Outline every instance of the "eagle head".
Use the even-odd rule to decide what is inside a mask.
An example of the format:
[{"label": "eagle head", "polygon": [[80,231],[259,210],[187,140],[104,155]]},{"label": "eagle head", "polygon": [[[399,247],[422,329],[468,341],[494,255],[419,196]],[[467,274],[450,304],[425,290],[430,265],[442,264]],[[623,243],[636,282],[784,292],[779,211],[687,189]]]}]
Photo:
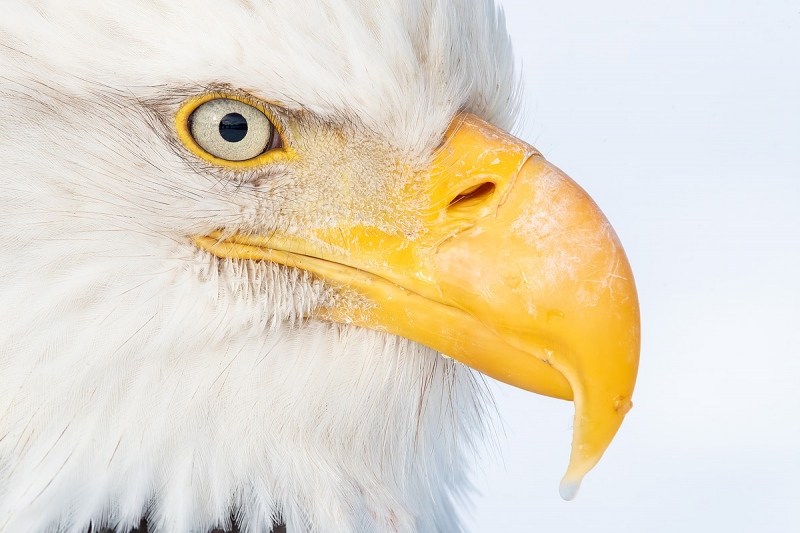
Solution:
[{"label": "eagle head", "polygon": [[0,531],[85,532],[89,527],[128,531],[146,517],[150,532],[204,532],[222,526],[260,533],[283,521],[289,531],[459,531],[454,503],[468,492],[468,461],[485,434],[490,399],[480,372],[524,389],[575,402],[574,443],[561,495],[572,498],[584,474],[600,459],[630,407],[639,351],[638,303],[629,264],[609,223],[585,192],[526,143],[505,132],[518,120],[519,84],[502,15],[490,0],[293,0],[98,1],[5,0],[0,21],[0,280]]}]

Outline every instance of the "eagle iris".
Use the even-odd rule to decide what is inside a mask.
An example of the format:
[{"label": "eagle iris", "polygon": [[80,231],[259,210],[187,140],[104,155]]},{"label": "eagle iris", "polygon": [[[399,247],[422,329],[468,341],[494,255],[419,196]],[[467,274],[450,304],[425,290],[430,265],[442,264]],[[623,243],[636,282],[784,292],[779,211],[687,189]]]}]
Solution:
[{"label": "eagle iris", "polygon": [[188,120],[188,128],[193,139],[201,149],[211,156],[224,161],[238,162],[254,159],[266,151],[279,147],[280,137],[274,125],[261,109],[234,98],[221,97],[202,102],[191,114]]}]

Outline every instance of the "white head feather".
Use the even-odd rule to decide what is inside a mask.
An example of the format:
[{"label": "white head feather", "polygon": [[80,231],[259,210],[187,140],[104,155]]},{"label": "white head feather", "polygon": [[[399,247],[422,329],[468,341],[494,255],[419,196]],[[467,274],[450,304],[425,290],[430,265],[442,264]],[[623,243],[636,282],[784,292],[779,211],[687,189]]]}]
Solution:
[{"label": "white head feather", "polygon": [[[5,0],[0,25],[0,280],[0,531],[85,532],[90,523],[127,531],[146,515],[154,532],[202,532],[228,524],[233,513],[244,531],[268,531],[275,520],[285,520],[289,531],[458,531],[452,501],[468,488],[465,462],[483,428],[485,390],[472,372],[415,343],[383,333],[310,320],[308,314],[334,297],[330,288],[305,273],[281,266],[223,261],[198,251],[189,237],[223,227],[265,228],[303,222],[304,176],[274,172],[266,180],[224,175],[196,161],[176,144],[171,118],[184,98],[220,86],[244,90],[289,111],[306,113],[321,130],[340,127],[361,143],[339,155],[362,160],[357,167],[379,196],[385,173],[371,172],[365,146],[383,146],[413,165],[424,164],[454,114],[463,109],[507,128],[515,116],[516,77],[502,20],[489,0],[397,0],[367,3],[354,0],[293,0],[99,1]],[[316,177],[324,176],[326,154],[320,154]],[[366,194],[365,202],[381,202],[383,198]]]}]

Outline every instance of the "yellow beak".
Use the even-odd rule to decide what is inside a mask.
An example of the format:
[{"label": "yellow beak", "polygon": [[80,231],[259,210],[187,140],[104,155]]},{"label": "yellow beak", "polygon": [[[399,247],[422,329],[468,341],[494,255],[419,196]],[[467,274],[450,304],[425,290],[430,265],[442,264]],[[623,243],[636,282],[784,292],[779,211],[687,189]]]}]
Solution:
[{"label": "yellow beak", "polygon": [[638,368],[640,333],[637,293],[627,258],[609,222],[586,193],[532,147],[470,114],[456,118],[423,181],[409,185],[426,200],[416,216],[420,217],[425,230],[416,236],[389,234],[377,228],[344,223],[333,229],[312,230],[307,237],[235,235],[223,237],[221,232],[195,239],[199,246],[220,257],[273,261],[304,269],[359,293],[372,304],[363,308],[348,302],[321,311],[319,317],[385,331],[420,342],[496,379],[530,391],[575,402],[574,434],[569,468],[561,484],[561,497],[573,499],[585,474],[598,462],[632,405],[631,398]]}]

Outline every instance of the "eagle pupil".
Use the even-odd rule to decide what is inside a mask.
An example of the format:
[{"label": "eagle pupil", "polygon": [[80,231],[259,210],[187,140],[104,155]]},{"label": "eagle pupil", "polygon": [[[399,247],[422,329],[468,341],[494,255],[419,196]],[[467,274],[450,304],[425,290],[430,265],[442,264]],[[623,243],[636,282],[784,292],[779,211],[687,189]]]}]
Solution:
[{"label": "eagle pupil", "polygon": [[229,113],[222,118],[219,124],[219,132],[223,139],[233,143],[241,141],[247,135],[248,127],[246,119],[241,114],[235,113]]}]

